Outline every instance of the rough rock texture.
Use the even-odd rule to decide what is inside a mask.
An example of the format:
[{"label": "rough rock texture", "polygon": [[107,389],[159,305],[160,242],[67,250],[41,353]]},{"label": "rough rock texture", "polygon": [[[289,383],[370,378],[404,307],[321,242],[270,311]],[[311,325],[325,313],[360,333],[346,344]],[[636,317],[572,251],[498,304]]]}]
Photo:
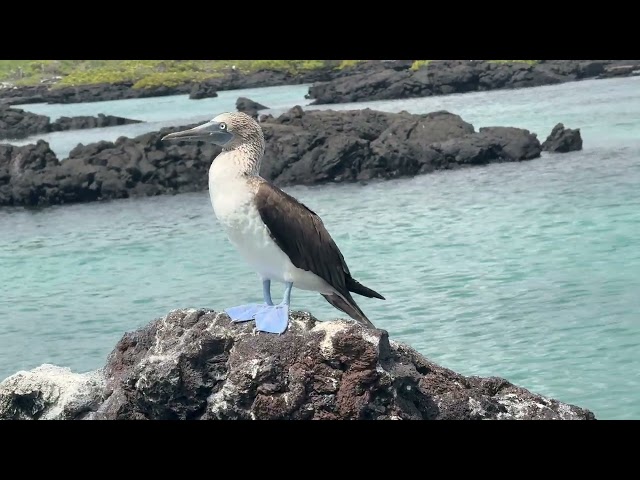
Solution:
[{"label": "rough rock texture", "polygon": [[236,102],[236,108],[238,111],[246,113],[256,119],[258,118],[258,111],[270,108],[261,104],[245,97],[239,97]]},{"label": "rough rock texture", "polygon": [[188,93],[192,85],[187,84],[176,87],[133,88],[133,82],[111,83],[61,87],[38,86],[32,87],[21,87],[10,89],[4,89],[0,91],[0,103],[9,104],[45,103],[56,104],[80,103],[137,98],[157,97]]},{"label": "rough rock texture", "polygon": [[635,76],[640,75],[640,62],[628,64],[616,65],[607,67],[604,72],[599,75],[598,78],[611,78],[620,77]]},{"label": "rough rock texture", "polygon": [[[405,113],[391,114],[368,109],[349,111],[310,111],[305,113],[299,106],[275,119],[266,119],[262,124],[267,140],[267,150],[262,168],[262,174],[282,185],[305,184],[309,185],[330,182],[397,178],[439,170],[494,162],[527,160],[539,156],[540,146],[536,135],[521,129],[510,129],[501,137],[475,132],[474,127],[457,115],[444,111],[418,115]],[[511,149],[504,150],[507,145],[514,145]]]},{"label": "rough rock texture", "polygon": [[200,82],[195,84],[194,84],[190,91],[189,98],[194,100],[206,98],[213,98],[218,96],[215,86],[209,84],[205,82]]},{"label": "rough rock texture", "polygon": [[[530,160],[540,155],[540,143],[535,134],[522,129],[503,127],[483,128],[479,132],[457,115],[443,111],[421,115],[384,113],[367,109],[351,111],[304,111],[298,106],[276,118],[265,118],[262,124],[267,146],[261,170],[263,176],[281,186],[300,184],[310,185],[331,182],[347,182],[404,177],[444,169],[451,169],[497,162]],[[59,163],[45,142],[21,147],[0,145],[0,205],[44,205],[206,190],[208,169],[212,160],[220,151],[219,147],[205,142],[161,142],[162,136],[190,125],[145,134],[132,139],[123,137],[114,142],[104,141],[88,145],[78,145],[63,162]]]},{"label": "rough rock texture", "polygon": [[4,107],[0,105],[0,139],[18,139],[27,137],[31,135],[50,132],[51,124],[49,117],[25,111],[20,109]]},{"label": "rough rock texture", "polygon": [[100,114],[96,117],[91,116],[61,117],[52,122],[49,117],[37,114],[20,109],[0,106],[0,139],[19,139],[34,135],[66,130],[97,128],[136,123],[140,123],[140,121],[116,116]]},{"label": "rough rock texture", "polygon": [[4,106],[20,104],[45,103],[46,101],[46,93],[49,88],[47,85],[36,85],[34,86],[27,86],[0,88],[0,107]]},{"label": "rough rock texture", "polygon": [[542,144],[542,149],[545,151],[560,153],[564,153],[574,151],[582,150],[582,141],[580,129],[566,129],[562,123],[558,123],[547,138]]},{"label": "rough rock texture", "polygon": [[252,419],[426,420],[437,419],[561,419],[592,420],[596,417],[588,410],[537,395],[499,378],[465,377],[431,362],[408,346],[390,341],[385,330],[366,330],[351,321],[318,322],[307,313],[294,312],[289,330],[280,336],[265,334],[253,335],[253,323],[231,324],[226,314],[203,310],[176,310],[138,330],[124,335],[101,370],[81,376],[46,367],[16,374],[0,384],[0,419],[14,418],[155,419],[173,420]]},{"label": "rough rock texture", "polygon": [[99,114],[95,116],[58,117],[51,125],[51,131],[72,130],[109,127],[137,123],[141,123],[143,121],[110,115]]},{"label": "rough rock texture", "polygon": [[0,420],[27,420],[31,419],[52,420],[61,420],[82,419],[89,413],[95,411],[104,399],[105,380],[102,372],[93,372],[82,374],[73,373],[68,369],[46,364],[27,372],[19,372],[4,380],[0,385]]},{"label": "rough rock texture", "polygon": [[[618,61],[604,60],[546,60],[534,65],[519,62],[513,63],[493,63],[482,60],[477,61],[457,60],[434,60],[426,66],[415,71],[406,68],[397,70],[389,68],[337,77],[328,82],[318,83],[310,87],[308,97],[316,100],[312,104],[325,104],[355,102],[388,99],[397,99],[508,88],[519,88],[553,84],[591,78],[599,78],[609,66],[617,65]],[[619,73],[630,75],[632,70]],[[636,65],[640,65],[640,61],[634,61]]]}]

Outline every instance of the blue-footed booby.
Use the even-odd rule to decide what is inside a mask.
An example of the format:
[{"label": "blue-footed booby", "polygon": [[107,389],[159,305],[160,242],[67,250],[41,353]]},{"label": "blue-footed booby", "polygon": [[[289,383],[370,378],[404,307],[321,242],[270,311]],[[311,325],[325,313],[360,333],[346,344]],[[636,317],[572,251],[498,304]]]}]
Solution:
[{"label": "blue-footed booby", "polygon": [[[260,176],[259,171],[265,148],[265,140],[261,126],[247,114],[239,112],[221,113],[208,122],[190,129],[165,135],[162,140],[209,141],[223,148],[221,153],[215,157],[209,170],[209,193],[215,215],[233,245],[248,264],[258,273],[262,280],[264,304],[248,304],[224,309],[234,322],[255,320],[255,330],[282,334],[288,326],[290,301],[292,287],[320,293],[329,303],[363,325],[375,328],[351,296],[351,292],[370,298],[385,299],[382,295],[363,285],[352,277],[342,254],[317,214],[293,197]],[[283,302],[274,306],[271,296],[271,281],[285,283]]]}]

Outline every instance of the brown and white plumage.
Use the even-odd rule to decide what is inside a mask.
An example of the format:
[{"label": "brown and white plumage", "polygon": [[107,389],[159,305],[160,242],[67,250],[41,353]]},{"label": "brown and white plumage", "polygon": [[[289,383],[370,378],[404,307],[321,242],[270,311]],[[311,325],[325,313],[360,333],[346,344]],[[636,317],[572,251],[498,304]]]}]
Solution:
[{"label": "brown and white plumage", "polygon": [[255,201],[258,211],[272,238],[287,256],[295,267],[313,273],[325,281],[333,291],[320,291],[324,298],[332,305],[358,321],[373,327],[373,325],[352,298],[351,292],[371,298],[385,299],[380,294],[364,286],[352,277],[342,254],[318,215],[293,197],[265,180],[260,179]]},{"label": "brown and white plumage", "polygon": [[247,114],[235,112],[218,115],[210,122],[193,129],[169,135],[164,138],[189,139],[208,139],[223,146],[223,151],[213,160],[209,173],[209,191],[214,212],[233,244],[249,265],[257,271],[263,280],[290,283],[296,288],[318,292],[332,305],[366,326],[375,327],[352,298],[351,293],[373,298],[385,299],[382,295],[366,287],[353,278],[342,254],[317,214],[293,197],[260,176],[259,171],[265,148],[264,137],[260,125]]}]

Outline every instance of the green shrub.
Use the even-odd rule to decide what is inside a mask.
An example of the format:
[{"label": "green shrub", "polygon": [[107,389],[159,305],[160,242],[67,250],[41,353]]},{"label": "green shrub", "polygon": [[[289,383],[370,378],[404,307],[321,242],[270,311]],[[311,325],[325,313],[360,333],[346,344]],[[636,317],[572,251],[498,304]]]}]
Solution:
[{"label": "green shrub", "polygon": [[337,68],[341,70],[346,68],[350,68],[353,67],[359,63],[363,62],[363,60],[342,60],[338,66]]},{"label": "green shrub", "polygon": [[248,73],[263,69],[268,69],[296,74],[306,71],[327,67],[340,61],[308,60],[0,60],[0,81],[8,81],[18,84],[36,84],[43,79],[59,76],[63,77],[54,87],[58,87],[107,83],[130,82],[137,88],[146,88],[163,85],[170,86],[217,77],[229,71],[234,64],[239,73]]},{"label": "green shrub", "polygon": [[415,71],[419,70],[419,69],[427,66],[431,61],[432,60],[415,60],[410,68],[411,70]]}]

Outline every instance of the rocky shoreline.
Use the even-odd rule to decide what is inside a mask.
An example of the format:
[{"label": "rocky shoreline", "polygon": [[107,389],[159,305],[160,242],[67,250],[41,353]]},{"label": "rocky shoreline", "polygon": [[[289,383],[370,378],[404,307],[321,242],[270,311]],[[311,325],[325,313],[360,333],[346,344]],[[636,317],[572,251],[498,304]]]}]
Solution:
[{"label": "rocky shoreline", "polygon": [[613,60],[545,60],[532,65],[525,63],[494,63],[489,61],[447,60],[433,60],[427,65],[417,70],[406,69],[381,69],[376,70],[354,67],[351,75],[340,77],[327,82],[319,82],[310,87],[308,97],[314,100],[311,105],[401,99],[501,89],[513,89],[555,84],[594,78],[609,78],[615,76],[629,76],[637,74],[640,69],[640,60],[627,61]]},{"label": "rocky shoreline", "polygon": [[16,108],[12,108],[0,105],[0,140],[7,139],[21,139],[29,136],[67,130],[98,128],[138,123],[142,121],[115,116],[100,114],[93,116],[60,117],[52,122],[49,117],[37,114]]},{"label": "rocky shoreline", "polygon": [[[277,117],[261,117],[267,145],[260,174],[280,186],[349,182],[408,177],[440,170],[462,168],[500,162],[517,162],[539,158],[543,147],[535,134],[523,129],[508,127],[475,128],[457,115],[444,111],[426,114],[388,113],[368,109],[349,111],[304,111],[298,106]],[[220,151],[219,147],[206,143],[162,142],[161,138],[168,133],[189,127],[190,125],[164,129],[131,138],[122,137],[114,142],[101,141],[84,146],[80,143],[61,163],[45,141],[19,147],[0,144],[0,206],[41,206],[206,190],[210,162]],[[566,134],[572,136],[571,148],[580,149],[579,130],[566,130],[561,126],[544,149],[562,152]]]},{"label": "rocky shoreline", "polygon": [[175,310],[139,329],[125,334],[108,357],[105,367],[92,372],[79,373],[47,364],[29,371],[18,372],[0,383],[0,420],[273,420],[277,419],[312,420],[597,420],[590,410],[538,395],[498,377],[464,376],[434,363],[407,345],[390,340],[386,330],[366,330],[354,322],[342,320],[320,322],[306,312],[292,312],[290,328],[282,335],[253,334],[253,323],[232,324],[226,314],[204,309]]},{"label": "rocky shoreline", "polygon": [[544,60],[534,65],[523,63],[493,63],[488,61],[434,60],[424,67],[412,71],[413,60],[391,60],[387,61],[369,60],[341,69],[334,65],[293,74],[285,71],[264,69],[249,73],[227,72],[223,76],[202,82],[191,82],[175,86],[163,86],[147,88],[133,88],[133,82],[56,87],[48,84],[0,89],[0,105],[15,105],[33,103],[75,103],[188,94],[193,100],[215,97],[218,91],[311,83],[307,98],[314,99],[314,104],[324,104],[407,98],[508,88],[521,88],[567,82],[590,78],[609,78],[636,75],[640,67],[640,60]]},{"label": "rocky shoreline", "polygon": [[242,89],[289,85],[327,81],[342,74],[332,67],[302,72],[296,75],[285,71],[269,70],[261,70],[247,74],[229,72],[221,77],[201,82],[191,82],[171,87],[167,86],[144,88],[133,88],[133,82],[124,82],[112,84],[107,83],[64,87],[53,87],[49,85],[43,85],[19,87],[0,89],[0,105],[14,105],[36,103],[63,104],[139,98],[159,97],[172,95],[189,94],[191,99],[195,100],[217,96],[217,91]]}]

